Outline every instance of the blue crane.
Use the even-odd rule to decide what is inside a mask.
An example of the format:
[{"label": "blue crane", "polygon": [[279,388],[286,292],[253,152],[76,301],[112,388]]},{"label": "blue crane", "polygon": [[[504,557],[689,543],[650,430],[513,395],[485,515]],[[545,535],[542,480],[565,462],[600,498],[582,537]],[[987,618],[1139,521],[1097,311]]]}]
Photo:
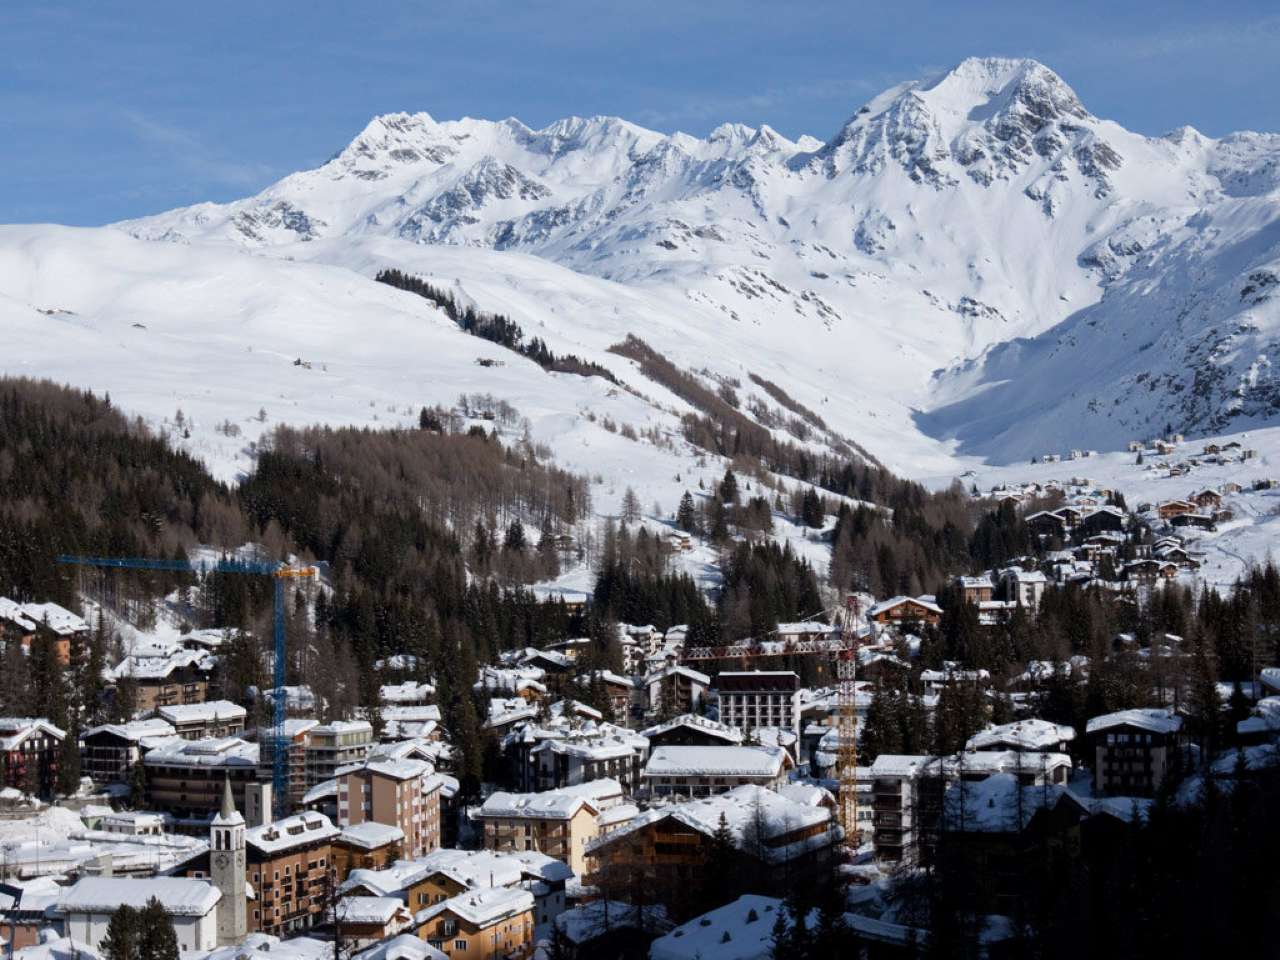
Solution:
[{"label": "blue crane", "polygon": [[290,578],[315,577],[315,567],[298,567],[276,562],[245,561],[222,559],[210,564],[195,565],[185,560],[169,560],[146,558],[119,558],[60,555],[55,559],[61,564],[106,568],[182,572],[204,574],[210,572],[270,576],[274,585],[274,607],[273,626],[274,640],[272,760],[272,790],[274,811],[277,817],[288,814],[288,760],[289,744],[285,728],[286,708],[285,673],[285,633],[284,582]]}]

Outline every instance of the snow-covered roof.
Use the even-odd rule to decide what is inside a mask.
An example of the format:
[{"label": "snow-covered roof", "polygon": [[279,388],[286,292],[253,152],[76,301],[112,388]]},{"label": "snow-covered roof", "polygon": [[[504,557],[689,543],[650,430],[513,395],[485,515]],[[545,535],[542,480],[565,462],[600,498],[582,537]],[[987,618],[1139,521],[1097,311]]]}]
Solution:
[{"label": "snow-covered roof", "polygon": [[224,737],[190,741],[177,738],[160,743],[145,756],[144,764],[148,766],[165,765],[213,766],[257,766],[259,759],[259,745],[247,742],[237,737]]},{"label": "snow-covered roof", "polygon": [[966,743],[966,749],[973,751],[1009,746],[1024,750],[1042,750],[1054,747],[1063,742],[1074,740],[1076,731],[1070,726],[1056,724],[1037,718],[1030,718],[988,728],[972,736]]},{"label": "snow-covered roof", "polygon": [[534,906],[534,896],[527,891],[517,888],[496,887],[471,890],[431,906],[418,913],[415,920],[418,925],[425,923],[442,913],[449,912],[477,927],[484,928],[502,920],[532,910]]},{"label": "snow-covered roof", "polygon": [[1260,698],[1254,706],[1252,715],[1242,720],[1237,723],[1237,733],[1241,735],[1251,735],[1275,733],[1280,732],[1280,696]]},{"label": "snow-covered roof", "polygon": [[933,761],[934,757],[919,755],[902,755],[880,754],[870,767],[870,776],[874,778],[881,777],[912,777],[922,772],[927,765]]},{"label": "snow-covered roof", "polygon": [[[48,939],[44,939],[39,943],[20,948],[12,954],[12,960],[101,960],[102,955],[91,946],[67,937],[53,937]],[[5,941],[0,937],[0,943]]]},{"label": "snow-covered roof", "polygon": [[175,671],[193,666],[206,672],[211,672],[216,668],[217,659],[206,652],[197,650],[176,649],[158,656],[143,655],[148,651],[140,649],[120,662],[110,673],[111,677],[118,680],[127,676],[141,680],[159,680],[167,678]]},{"label": "snow-covered roof", "polygon": [[680,676],[703,686],[710,686],[711,678],[707,675],[684,665],[676,664],[669,664],[655,671],[645,678],[645,684],[650,686],[662,680],[672,676]]},{"label": "snow-covered roof", "polygon": [[804,621],[800,622],[779,623],[774,632],[779,635],[803,635],[824,636],[836,630],[832,625],[818,621]]},{"label": "snow-covered roof", "polygon": [[1082,815],[1089,812],[1087,807],[1068,793],[1065,787],[1053,785],[1032,786],[1019,784],[1017,777],[1010,773],[997,773],[977,782],[960,782],[948,787],[944,799],[944,818],[948,830],[955,831],[1000,833],[1007,832],[1021,832],[1040,809],[1053,807],[1064,798],[1081,809]]},{"label": "snow-covered roof", "polygon": [[0,596],[0,619],[13,623],[25,632],[35,632],[37,625],[23,612],[23,605],[6,597]]},{"label": "snow-covered roof", "polygon": [[788,760],[787,752],[777,747],[736,745],[732,746],[660,746],[655,748],[650,756],[644,772],[645,777],[674,776],[732,776],[777,777],[783,772]]},{"label": "snow-covered roof", "polygon": [[665,907],[660,904],[634,905],[623,901],[596,899],[564,911],[555,918],[555,924],[565,939],[575,946],[579,947],[612,930],[627,929],[656,933],[668,930],[672,927]]},{"label": "snow-covered roof", "polygon": [[577,700],[569,699],[563,699],[551,704],[548,710],[549,716],[553,718],[569,715],[573,716],[588,717],[597,721],[603,720],[604,716],[601,711]]},{"label": "snow-covered roof", "polygon": [[742,731],[702,716],[691,714],[682,714],[666,722],[653,726],[641,731],[641,735],[647,738],[652,738],[679,728],[690,728],[734,744],[742,743],[743,735]]},{"label": "snow-covered roof", "polygon": [[354,924],[388,924],[403,910],[408,920],[407,909],[403,901],[395,897],[353,896],[341,898],[335,907],[338,921]]},{"label": "snow-covered roof", "polygon": [[174,725],[196,722],[214,722],[232,720],[244,720],[247,716],[246,708],[225,699],[200,703],[179,704],[156,707],[156,715]]},{"label": "snow-covered roof", "polygon": [[433,685],[413,680],[409,680],[398,684],[385,684],[380,687],[380,696],[383,704],[408,704],[419,703],[435,695],[436,689]]},{"label": "snow-covered roof", "polygon": [[402,759],[368,759],[341,767],[335,771],[335,776],[339,778],[364,771],[374,775],[383,776],[400,781],[405,781],[430,775],[433,771],[433,765],[420,759],[404,758]]},{"label": "snow-covered roof", "polygon": [[332,840],[338,837],[341,831],[323,813],[305,812],[280,819],[270,824],[248,829],[245,834],[246,844],[253,846],[264,853],[278,853],[301,845]]},{"label": "snow-covered roof", "polygon": [[178,916],[202,917],[210,913],[222,897],[218,888],[204,880],[175,877],[142,878],[110,877],[82,877],[59,897],[56,908],[59,913],[87,913],[110,914],[123,904],[141,910],[151,898],[157,899],[169,913]]},{"label": "snow-covered roof", "polygon": [[403,841],[405,835],[400,827],[372,821],[366,821],[341,828],[340,838],[343,843],[365,849],[374,849],[392,843]]},{"label": "snow-covered roof", "polygon": [[27,739],[38,732],[46,733],[58,740],[65,738],[65,732],[44,718],[2,717],[0,721],[0,750],[11,751],[18,749]]},{"label": "snow-covered roof", "polygon": [[650,945],[649,960],[770,960],[774,955],[772,940],[775,923],[782,907],[779,899],[755,894],[747,894],[730,903],[712,910],[677,927]]},{"label": "snow-covered roof", "polygon": [[379,942],[362,952],[355,954],[354,960],[448,960],[448,955],[428,944],[416,936],[409,934],[402,934]]},{"label": "snow-covered roof", "polygon": [[479,812],[480,817],[569,820],[584,808],[593,814],[599,812],[594,803],[584,796],[562,793],[555,790],[541,793],[519,793],[497,792],[486,799]]},{"label": "snow-covered roof", "polygon": [[22,612],[28,620],[44,626],[59,636],[69,636],[76,633],[88,632],[89,626],[83,618],[53,602],[27,603],[22,605]]},{"label": "snow-covered roof", "polygon": [[137,720],[119,724],[103,724],[84,731],[81,735],[81,739],[102,733],[106,733],[134,743],[148,737],[164,737],[174,735],[175,729],[170,723],[159,717]]},{"label": "snow-covered roof", "polygon": [[794,801],[774,791],[749,783],[715,796],[655,808],[645,811],[625,825],[590,842],[586,852],[591,853],[661,820],[671,818],[707,836],[713,835],[718,828],[722,814],[736,845],[742,846],[757,826],[764,841],[771,841],[812,827],[827,824],[829,828],[805,841],[781,845],[765,844],[761,853],[768,862],[784,862],[809,850],[828,844],[838,837],[839,829],[833,822],[829,808]]},{"label": "snow-covered roof", "polygon": [[1129,709],[1092,718],[1087,723],[1087,734],[1092,734],[1121,726],[1132,726],[1150,732],[1162,734],[1178,733],[1182,726],[1182,717],[1175,715],[1171,709]]},{"label": "snow-covered roof", "polygon": [[898,595],[875,604],[867,612],[867,617],[874,617],[906,603],[915,604],[933,613],[941,615],[942,609],[931,599]]}]

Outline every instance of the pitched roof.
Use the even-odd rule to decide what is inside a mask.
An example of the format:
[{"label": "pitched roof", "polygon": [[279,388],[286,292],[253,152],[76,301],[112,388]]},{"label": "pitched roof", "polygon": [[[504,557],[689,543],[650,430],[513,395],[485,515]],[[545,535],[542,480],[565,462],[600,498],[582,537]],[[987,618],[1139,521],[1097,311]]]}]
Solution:
[{"label": "pitched roof", "polygon": [[301,845],[335,839],[341,832],[324,814],[305,812],[284,818],[269,824],[252,828],[245,832],[245,843],[265,853],[278,853]]},{"label": "pitched roof", "polygon": [[534,896],[527,891],[517,888],[498,887],[471,890],[431,906],[416,915],[415,921],[419,926],[448,911],[471,924],[483,928],[504,919],[534,909]]},{"label": "pitched roof", "polygon": [[789,759],[785,750],[775,746],[658,746],[653,751],[644,770],[645,777],[664,776],[741,776],[774,777],[781,775]]},{"label": "pitched roof", "polygon": [[83,877],[59,896],[56,909],[61,913],[113,913],[119,906],[127,904],[137,909],[144,907],[153,896],[173,915],[199,917],[207,915],[221,899],[221,892],[208,881],[175,877],[161,877],[146,879],[119,877]]},{"label": "pitched roof", "polygon": [[1150,732],[1166,734],[1178,732],[1182,726],[1182,717],[1175,715],[1171,709],[1133,709],[1115,712],[1090,719],[1087,724],[1087,734],[1092,734],[1121,726],[1131,726]]}]

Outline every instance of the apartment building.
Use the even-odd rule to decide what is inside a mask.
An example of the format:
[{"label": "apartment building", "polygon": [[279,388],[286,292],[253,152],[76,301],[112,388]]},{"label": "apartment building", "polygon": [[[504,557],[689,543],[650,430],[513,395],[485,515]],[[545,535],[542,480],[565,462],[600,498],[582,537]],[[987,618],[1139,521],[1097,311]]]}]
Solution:
[{"label": "apartment building", "polygon": [[411,858],[419,857],[441,846],[441,821],[440,806],[443,778],[435,775],[430,763],[414,759],[369,760],[337,770],[337,814],[339,823],[343,828],[367,822],[374,822],[398,828],[404,833],[404,853]]},{"label": "apartment building", "polygon": [[116,782],[127,782],[134,766],[143,758],[144,741],[176,736],[174,726],[162,718],[158,717],[120,724],[105,724],[86,730],[80,737],[81,773],[100,785]]},{"label": "apartment building", "polygon": [[43,796],[50,794],[54,786],[57,773],[59,747],[66,733],[43,718],[0,718],[0,785]]},{"label": "apartment building", "polygon": [[582,794],[551,791],[544,793],[495,793],[485,801],[478,815],[484,826],[484,847],[497,852],[538,851],[559,860],[581,877],[586,871],[585,847],[600,833],[597,820],[600,810],[598,804]]},{"label": "apartment building", "polygon": [[335,721],[314,727],[308,732],[305,757],[305,774],[307,787],[312,787],[335,776],[338,769],[351,764],[362,762],[368,755],[374,744],[373,729],[369,721],[360,720],[356,721]]},{"label": "apartment building", "polygon": [[485,888],[471,890],[420,911],[415,918],[419,936],[435,948],[446,952],[452,960],[491,960],[498,957],[524,958],[532,955],[534,944],[534,896],[526,890],[515,888]]},{"label": "apartment building", "polygon": [[142,761],[146,772],[146,791],[149,805],[154,809],[171,812],[179,817],[206,818],[219,808],[224,781],[229,781],[236,797],[244,802],[246,785],[257,782],[258,746],[234,737],[198,741],[170,740],[147,752]]},{"label": "apartment building", "polygon": [[155,715],[173,726],[176,735],[186,740],[198,740],[239,736],[245,729],[247,710],[243,707],[226,699],[207,702],[194,702],[160,706],[155,709]]},{"label": "apartment building", "polygon": [[212,679],[216,668],[216,659],[204,651],[180,649],[149,656],[131,655],[114,668],[111,676],[117,683],[125,677],[133,678],[136,691],[136,703],[138,711],[149,711],[176,705],[204,703],[208,696]]},{"label": "apartment building", "polygon": [[798,739],[800,733],[799,708],[800,677],[793,671],[728,671],[718,674],[716,681],[719,703],[719,718],[721,722],[744,732],[766,727],[779,728],[792,731]]},{"label": "apartment building", "polygon": [[1089,719],[1086,732],[1091,744],[1094,758],[1094,787],[1097,794],[1145,797],[1154,796],[1169,771],[1178,761],[1182,742],[1182,718],[1167,709],[1131,709]]},{"label": "apartment building", "polygon": [[789,771],[794,767],[794,761],[784,749],[772,746],[688,746],[656,748],[650,757],[643,776],[645,785],[653,796],[706,797],[724,793],[744,785],[776,788],[785,782]]},{"label": "apartment building", "polygon": [[273,823],[246,830],[247,877],[258,897],[249,905],[248,930],[283,937],[324,922],[326,898],[335,885],[332,846],[340,831],[322,814],[308,812],[284,818]]}]

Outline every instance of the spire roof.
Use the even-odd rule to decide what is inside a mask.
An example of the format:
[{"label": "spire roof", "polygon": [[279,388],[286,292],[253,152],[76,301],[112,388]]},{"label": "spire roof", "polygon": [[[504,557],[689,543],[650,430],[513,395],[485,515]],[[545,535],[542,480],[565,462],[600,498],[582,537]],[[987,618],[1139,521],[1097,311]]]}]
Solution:
[{"label": "spire roof", "polygon": [[224,787],[220,810],[217,816],[212,820],[212,825],[241,825],[245,822],[243,816],[236,810],[228,776],[224,778]]}]

